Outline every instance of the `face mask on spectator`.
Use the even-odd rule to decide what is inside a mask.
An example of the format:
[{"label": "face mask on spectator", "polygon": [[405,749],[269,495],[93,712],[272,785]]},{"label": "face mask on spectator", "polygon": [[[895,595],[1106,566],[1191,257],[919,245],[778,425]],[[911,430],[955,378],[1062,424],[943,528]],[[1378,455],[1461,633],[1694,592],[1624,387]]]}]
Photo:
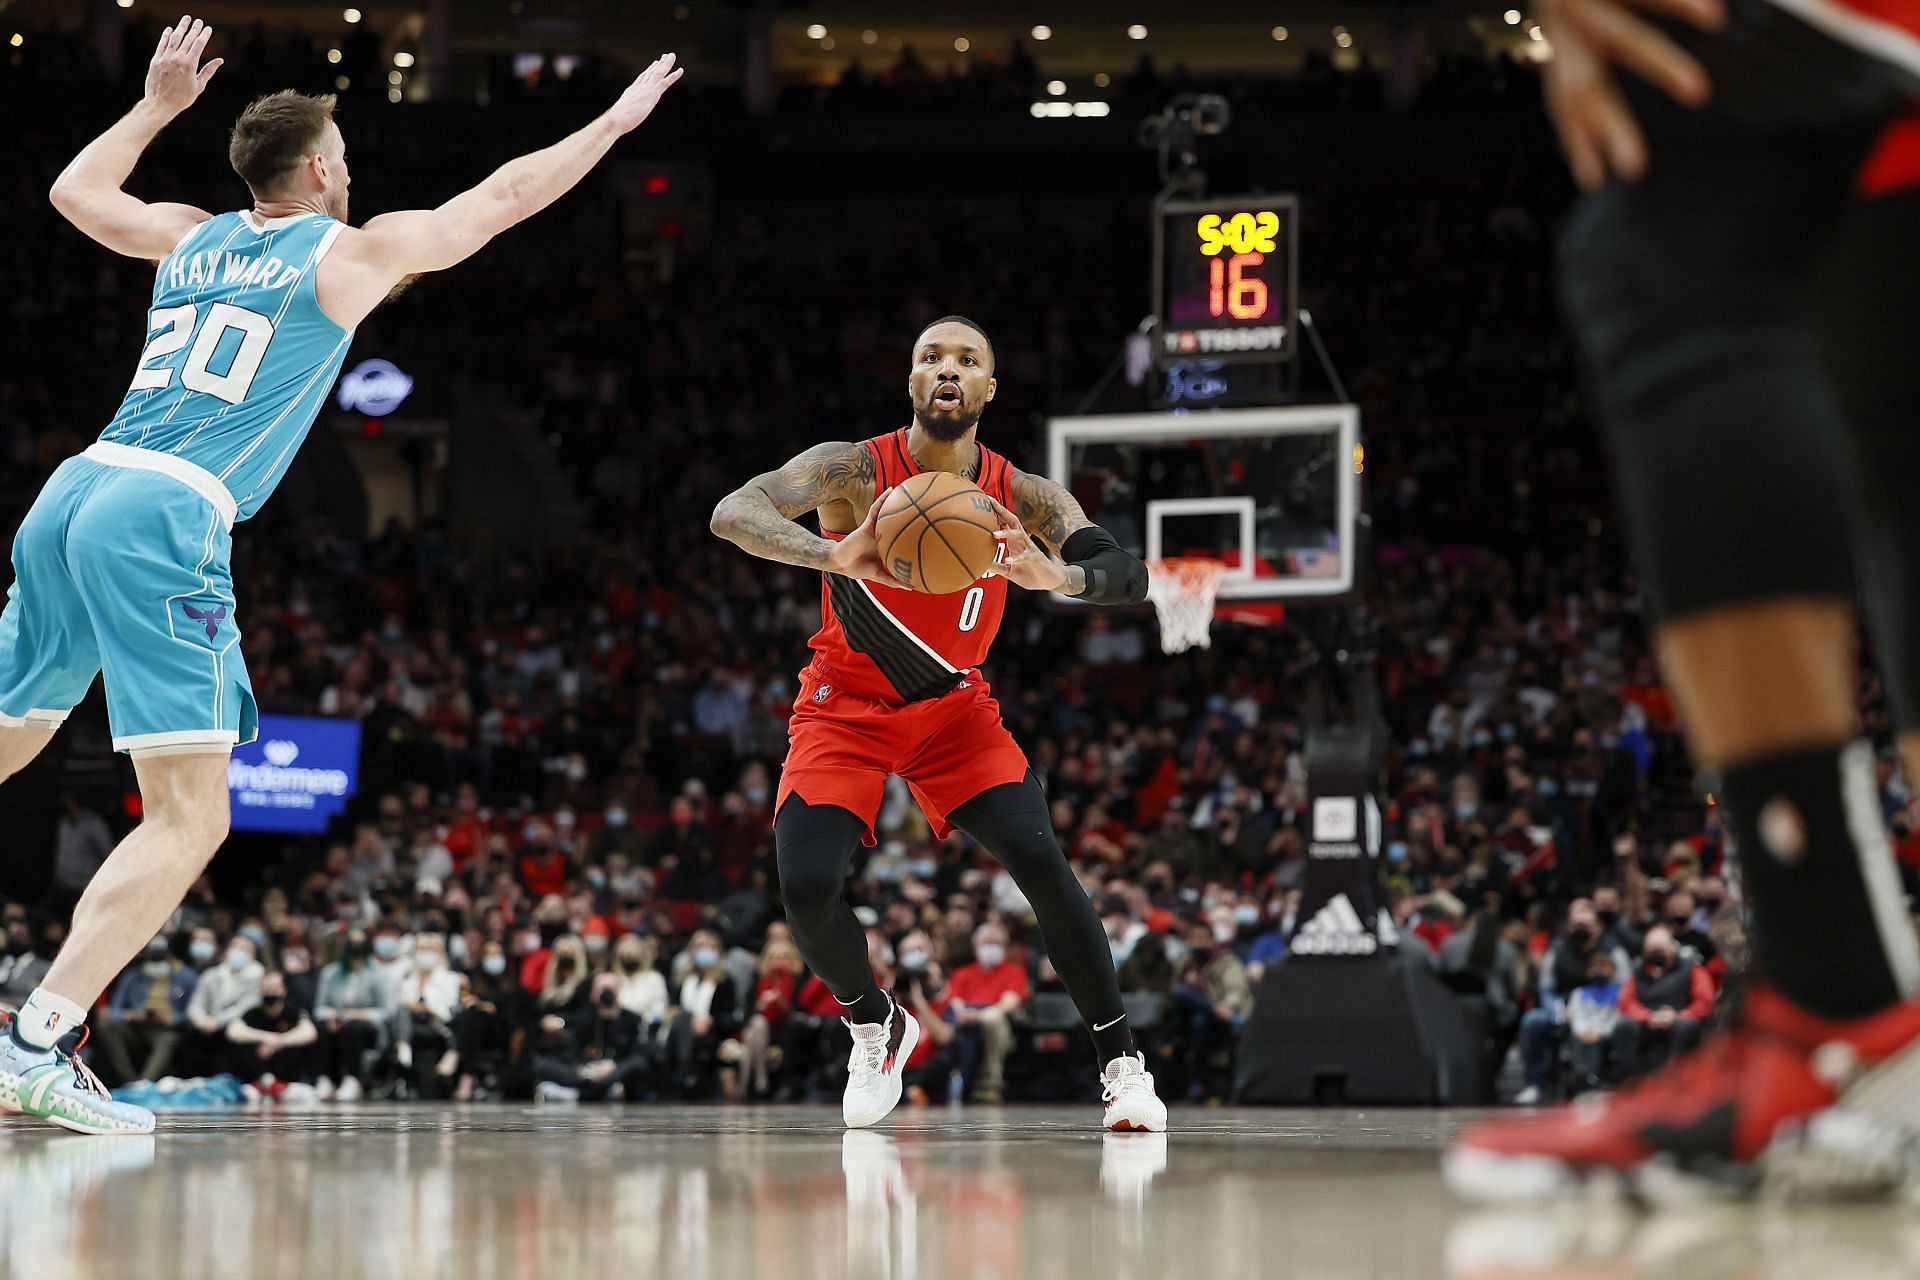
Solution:
[{"label": "face mask on spectator", "polygon": [[1592,942],[1596,935],[1592,926],[1585,923],[1571,927],[1569,931],[1569,937],[1577,943],[1584,945]]},{"label": "face mask on spectator", "polygon": [[383,935],[376,938],[373,943],[374,954],[380,959],[385,960],[393,958],[399,951],[399,940],[391,935]]},{"label": "face mask on spectator", "polygon": [[1006,951],[1002,945],[995,943],[983,943],[976,950],[977,959],[982,967],[990,969],[996,967],[1004,961]]},{"label": "face mask on spectator", "polygon": [[217,953],[217,946],[210,940],[195,940],[190,944],[189,953],[196,964],[203,965],[211,963]]},{"label": "face mask on spectator", "polygon": [[598,1003],[602,1009],[610,1012],[618,1008],[618,996],[615,991],[608,989],[602,991],[598,997]]},{"label": "face mask on spectator", "polygon": [[1479,812],[1479,806],[1475,803],[1466,801],[1456,802],[1455,810],[1456,817],[1463,821],[1471,819]]},{"label": "face mask on spectator", "polygon": [[768,790],[763,787],[754,787],[744,790],[744,796],[750,806],[757,808],[762,806],[768,801]]},{"label": "face mask on spectator", "polygon": [[506,971],[507,961],[505,955],[487,955],[482,962],[482,968],[485,973],[494,976],[500,976]]},{"label": "face mask on spectator", "polygon": [[1645,955],[1645,965],[1651,970],[1662,970],[1672,967],[1675,961],[1672,953],[1656,949],[1647,951]]},{"label": "face mask on spectator", "polygon": [[1212,927],[1212,934],[1216,941],[1223,944],[1231,942],[1236,934],[1233,926],[1225,922],[1217,922]]},{"label": "face mask on spectator", "polygon": [[694,952],[693,963],[697,969],[706,970],[715,967],[719,962],[720,957],[714,949],[707,947],[703,947]]},{"label": "face mask on spectator", "polygon": [[1391,862],[1397,863],[1405,861],[1408,854],[1408,845],[1404,842],[1395,841],[1388,844],[1386,850],[1387,859]]},{"label": "face mask on spectator", "polygon": [[617,829],[622,828],[627,824],[628,815],[625,809],[617,806],[606,810],[605,817],[607,826]]},{"label": "face mask on spectator", "polygon": [[439,968],[444,962],[444,957],[438,952],[429,950],[417,953],[415,957],[416,968],[422,971],[431,971]]},{"label": "face mask on spectator", "polygon": [[305,951],[289,951],[282,954],[282,971],[291,974],[299,974],[307,972],[310,967],[310,959]]},{"label": "face mask on spectator", "polygon": [[268,939],[265,931],[257,926],[247,926],[239,931],[241,936],[246,938],[253,943],[257,951],[262,951],[266,948]]},{"label": "face mask on spectator", "polygon": [[1235,919],[1238,924],[1244,926],[1256,924],[1260,918],[1260,911],[1257,905],[1249,904],[1241,904],[1235,908]]},{"label": "face mask on spectator", "polygon": [[589,934],[584,939],[584,944],[589,955],[599,955],[605,953],[608,947],[608,940],[604,935],[596,934]]},{"label": "face mask on spectator", "polygon": [[516,948],[521,955],[529,955],[539,950],[543,942],[543,938],[540,932],[533,930],[528,930],[517,936],[516,943]]},{"label": "face mask on spectator", "polygon": [[171,964],[164,958],[147,960],[142,967],[144,971],[150,978],[165,978],[170,974]]},{"label": "face mask on spectator", "polygon": [[277,994],[262,997],[262,1007],[270,1013],[276,1013],[284,1006],[285,1000],[283,996]]},{"label": "face mask on spectator", "polygon": [[911,971],[918,971],[925,969],[929,956],[925,950],[918,948],[903,950],[900,954],[900,963],[902,968]]},{"label": "face mask on spectator", "polygon": [[1517,738],[1517,727],[1509,722],[1498,726],[1498,736],[1503,743],[1511,743]]},{"label": "face mask on spectator", "polygon": [[938,872],[938,864],[933,858],[923,858],[916,860],[913,864],[913,872],[916,877],[924,881],[930,881],[936,877]]},{"label": "face mask on spectator", "polygon": [[608,882],[605,872],[597,869],[591,869],[585,873],[585,881],[596,890],[601,890],[605,888]]},{"label": "face mask on spectator", "polygon": [[892,884],[898,880],[898,869],[892,862],[881,862],[873,868],[873,879],[879,884]]},{"label": "face mask on spectator", "polygon": [[1596,912],[1604,928],[1610,928],[1616,924],[1620,916],[1619,911],[1603,909]]},{"label": "face mask on spectator", "polygon": [[365,960],[370,953],[371,948],[368,942],[364,938],[348,942],[345,954],[350,960]]},{"label": "face mask on spectator", "polygon": [[225,959],[227,966],[235,972],[244,971],[253,961],[253,957],[246,952],[236,949],[230,949],[227,953]]},{"label": "face mask on spectator", "polygon": [[641,956],[637,953],[629,952],[617,956],[618,964],[622,971],[628,973],[637,973],[641,967]]}]

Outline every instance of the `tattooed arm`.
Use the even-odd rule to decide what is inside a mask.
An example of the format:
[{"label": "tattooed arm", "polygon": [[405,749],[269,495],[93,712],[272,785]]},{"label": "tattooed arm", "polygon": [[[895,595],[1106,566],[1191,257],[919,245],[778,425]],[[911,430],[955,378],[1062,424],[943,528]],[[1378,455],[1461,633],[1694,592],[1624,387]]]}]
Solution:
[{"label": "tattooed arm", "polygon": [[[873,453],[863,444],[836,442],[817,445],[776,470],[761,474],[719,502],[709,523],[712,532],[758,557],[798,566],[893,583],[881,566],[874,546],[873,527],[880,505],[873,490],[876,472]],[[794,521],[798,516],[819,509],[844,508],[822,513],[842,515],[840,523],[851,524],[865,505],[867,519],[837,543],[809,532]]]},{"label": "tattooed arm", "polygon": [[1007,481],[1015,511],[998,508],[1005,526],[999,535],[1008,546],[1006,566],[995,566],[1013,582],[1029,589],[1055,590],[1100,604],[1136,604],[1146,598],[1147,572],[1141,561],[1121,548],[1108,532],[1093,523],[1070,493],[1055,481],[1015,470]]}]

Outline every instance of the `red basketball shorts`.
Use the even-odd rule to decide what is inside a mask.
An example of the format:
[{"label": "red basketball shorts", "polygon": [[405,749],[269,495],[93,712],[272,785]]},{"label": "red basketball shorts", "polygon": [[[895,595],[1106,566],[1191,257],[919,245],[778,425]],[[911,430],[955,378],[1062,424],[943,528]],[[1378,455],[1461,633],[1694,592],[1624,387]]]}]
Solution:
[{"label": "red basketball shorts", "polygon": [[903,705],[889,704],[847,693],[834,685],[831,671],[816,664],[805,669],[789,726],[789,746],[774,812],[796,793],[808,804],[841,806],[865,820],[864,844],[875,845],[874,828],[888,774],[900,774],[925,812],[938,839],[953,830],[947,814],[992,787],[1023,780],[1029,767],[1026,757],[1005,726],[986,682],[973,673],[965,684],[939,698]]}]

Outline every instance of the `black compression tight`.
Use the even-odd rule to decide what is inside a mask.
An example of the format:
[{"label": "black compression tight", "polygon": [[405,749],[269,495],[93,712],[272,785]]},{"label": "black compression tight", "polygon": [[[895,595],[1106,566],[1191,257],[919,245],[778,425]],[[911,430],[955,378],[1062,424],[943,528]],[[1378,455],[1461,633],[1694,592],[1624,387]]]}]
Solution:
[{"label": "black compression tight", "polygon": [[[1105,930],[1069,865],[1052,827],[1047,799],[1031,772],[1025,780],[992,788],[953,810],[952,822],[977,840],[1002,863],[1035,910],[1048,956],[1090,1029],[1102,1064],[1133,1049]],[[859,817],[834,805],[813,806],[792,795],[776,817],[776,843],[783,898],[798,947],[806,961],[843,1003],[853,1003],[873,987],[864,934],[841,893],[845,875],[865,825]]]}]

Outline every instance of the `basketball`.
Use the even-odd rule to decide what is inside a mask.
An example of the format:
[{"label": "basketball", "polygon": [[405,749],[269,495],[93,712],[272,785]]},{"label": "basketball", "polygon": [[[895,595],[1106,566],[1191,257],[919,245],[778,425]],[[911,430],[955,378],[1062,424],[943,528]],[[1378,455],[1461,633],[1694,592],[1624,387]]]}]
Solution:
[{"label": "basketball", "polygon": [[929,594],[945,594],[963,590],[981,577],[995,560],[998,546],[995,533],[1002,525],[988,497],[975,483],[948,472],[930,472],[910,477],[886,496],[876,526],[879,554],[891,573],[905,585]]}]

